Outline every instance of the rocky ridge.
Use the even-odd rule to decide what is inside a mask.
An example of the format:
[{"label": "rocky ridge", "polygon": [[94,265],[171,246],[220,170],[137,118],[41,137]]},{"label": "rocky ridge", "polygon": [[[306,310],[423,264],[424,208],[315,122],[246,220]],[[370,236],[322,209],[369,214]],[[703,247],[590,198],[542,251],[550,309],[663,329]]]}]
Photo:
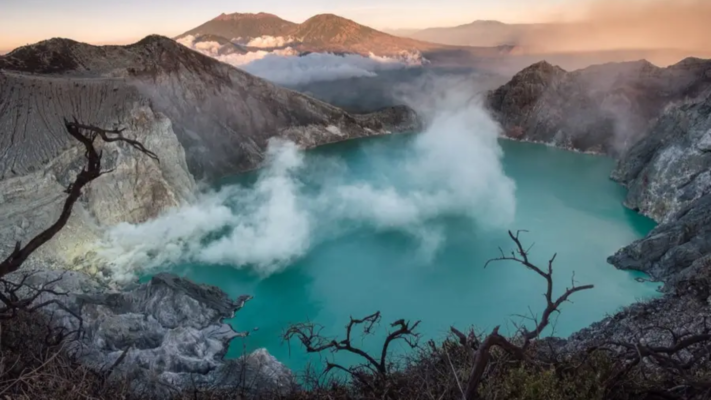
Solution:
[{"label": "rocky ridge", "polygon": [[78,361],[97,371],[107,372],[115,364],[110,379],[129,379],[136,393],[150,393],[152,398],[167,397],[177,390],[190,390],[203,387],[244,387],[248,391],[279,390],[293,384],[291,372],[262,349],[233,360],[222,360],[232,339],[248,335],[249,331],[237,332],[223,321],[234,316],[251,297],[245,296],[232,300],[218,288],[194,283],[170,274],[157,274],[148,282],[125,291],[115,291],[102,286],[82,273],[44,270],[31,275],[24,281],[33,288],[42,286],[58,294],[46,292],[36,302],[58,300],[65,308],[50,305],[45,309],[52,317],[52,326],[72,333],[81,327],[81,334],[76,340],[68,342],[68,351],[77,356]]},{"label": "rocky ridge", "polygon": [[55,39],[15,50],[0,60],[0,185],[4,204],[0,209],[0,240],[8,246],[33,236],[56,216],[63,200],[62,192],[77,169],[83,166],[83,156],[63,128],[63,118],[72,118],[106,128],[124,127],[128,136],[140,140],[162,160],[159,164],[122,146],[106,145],[104,166],[115,170],[93,183],[67,229],[44,249],[46,259],[61,258],[64,263],[75,264],[74,258],[87,252],[80,246],[93,240],[99,226],[127,222],[142,222],[169,208],[190,200],[195,190],[195,180],[210,179],[255,168],[263,159],[269,140],[274,137],[289,139],[306,148],[352,138],[417,130],[420,122],[413,111],[402,106],[364,115],[352,115],[320,101],[279,87],[183,47],[169,39],[153,36],[133,45],[97,47],[63,39]]},{"label": "rocky ridge", "polygon": [[698,96],[711,86],[711,60],[687,59],[667,68],[659,68],[646,61],[604,64],[569,72],[543,61],[532,65],[517,74],[506,84],[488,94],[487,102],[495,117],[502,124],[507,136],[517,139],[548,143],[564,148],[620,156],[649,130],[651,124],[669,104]]}]

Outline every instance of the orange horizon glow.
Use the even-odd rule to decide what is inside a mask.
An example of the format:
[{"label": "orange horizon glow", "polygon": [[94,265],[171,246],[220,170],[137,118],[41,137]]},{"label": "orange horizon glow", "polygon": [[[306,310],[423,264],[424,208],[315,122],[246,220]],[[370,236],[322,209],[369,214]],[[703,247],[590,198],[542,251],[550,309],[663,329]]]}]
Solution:
[{"label": "orange horizon glow", "polygon": [[[711,51],[707,38],[711,36],[711,2],[700,0],[633,0],[622,3],[609,0],[541,0],[533,6],[524,0],[506,0],[496,3],[488,1],[469,1],[455,9],[446,7],[448,1],[458,5],[461,0],[414,0],[407,5],[397,6],[405,0],[389,0],[373,3],[367,1],[336,6],[329,9],[296,8],[280,3],[286,0],[265,0],[263,5],[283,4],[276,9],[263,10],[295,22],[301,22],[317,13],[333,13],[377,29],[412,29],[460,25],[483,19],[497,20],[508,23],[572,22],[568,25],[539,31],[524,38],[521,45],[546,51],[562,52],[625,49],[675,49],[695,51]],[[133,43],[150,34],[158,34],[174,37],[219,15],[223,6],[219,4],[206,9],[189,7],[128,13],[111,24],[104,24],[102,17],[111,16],[111,9],[95,15],[95,11],[87,10],[84,14],[73,12],[57,17],[54,24],[46,24],[34,14],[23,22],[23,5],[17,0],[2,0],[11,4],[17,1],[15,16],[0,12],[0,54],[18,47],[54,37],[64,37],[96,45]],[[260,10],[245,9],[239,12],[255,12]],[[147,17],[152,23],[143,22]]]}]

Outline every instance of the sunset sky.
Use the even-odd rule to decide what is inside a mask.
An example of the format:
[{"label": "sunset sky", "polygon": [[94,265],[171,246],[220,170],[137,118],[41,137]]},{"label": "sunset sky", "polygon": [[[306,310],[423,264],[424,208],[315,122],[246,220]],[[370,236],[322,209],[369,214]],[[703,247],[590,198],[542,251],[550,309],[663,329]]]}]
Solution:
[{"label": "sunset sky", "polygon": [[507,22],[536,22],[562,18],[574,18],[570,4],[582,4],[588,0],[364,0],[337,1],[329,0],[264,0],[256,1],[214,0],[197,1],[191,0],[128,0],[116,1],[94,0],[0,0],[0,51],[6,50],[52,37],[64,37],[91,43],[123,43],[134,41],[152,33],[173,36],[193,28],[222,13],[245,12],[269,12],[295,22],[301,22],[311,16],[320,13],[334,13],[379,29],[396,28],[423,28],[435,26],[448,26],[466,23],[479,19],[495,19]]}]

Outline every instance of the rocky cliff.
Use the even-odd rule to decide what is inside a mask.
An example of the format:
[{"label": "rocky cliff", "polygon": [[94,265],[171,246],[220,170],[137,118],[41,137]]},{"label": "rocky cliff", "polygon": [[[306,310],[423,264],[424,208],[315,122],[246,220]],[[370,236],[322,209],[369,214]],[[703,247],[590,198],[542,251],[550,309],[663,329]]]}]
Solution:
[{"label": "rocky cliff", "polygon": [[510,82],[488,94],[487,101],[496,118],[502,125],[507,135],[516,139],[543,142],[570,149],[616,155],[622,154],[648,131],[650,125],[668,104],[697,96],[711,86],[711,61],[690,58],[667,68],[659,68],[645,61],[598,65],[575,71],[569,72],[545,62],[534,64],[515,75]]},{"label": "rocky cliff", "polygon": [[646,237],[623,249],[609,260],[620,268],[642,270],[661,280],[678,280],[678,274],[689,268],[703,268],[706,263],[697,261],[711,254],[711,90],[698,98],[669,107],[656,121],[646,137],[633,146],[619,161],[612,177],[629,188],[626,205],[662,223]]},{"label": "rocky cliff", "polygon": [[173,128],[185,150],[190,171],[198,178],[211,178],[253,168],[262,161],[267,142],[272,137],[287,137],[306,147],[351,138],[418,129],[418,122],[415,113],[405,107],[387,111],[388,118],[384,119],[380,113],[356,117],[337,108],[303,95],[282,88],[181,46],[166,37],[151,36],[133,45],[127,46],[93,46],[62,39],[54,39],[13,51],[0,60],[0,68],[36,73],[59,73],[68,78],[113,78],[135,88],[158,110],[171,120]]}]

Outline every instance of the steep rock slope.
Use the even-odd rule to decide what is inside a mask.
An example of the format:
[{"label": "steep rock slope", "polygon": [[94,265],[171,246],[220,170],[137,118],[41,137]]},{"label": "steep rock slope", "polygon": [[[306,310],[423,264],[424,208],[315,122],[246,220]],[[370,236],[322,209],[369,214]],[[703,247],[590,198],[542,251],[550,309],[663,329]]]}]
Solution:
[{"label": "steep rock slope", "polygon": [[223,37],[227,39],[249,39],[264,36],[286,36],[298,25],[292,22],[284,20],[275,15],[267,13],[259,13],[255,14],[245,13],[223,14],[197,27],[186,32],[178,37],[189,35],[197,36],[205,34],[211,34]]},{"label": "steep rock slope", "polygon": [[646,237],[623,249],[609,259],[613,264],[621,268],[645,271],[656,278],[666,280],[679,278],[674,276],[688,268],[703,268],[705,263],[697,261],[711,254],[711,90],[700,97],[669,108],[657,121],[648,135],[634,146],[618,163],[612,177],[629,188],[626,205],[663,222]]},{"label": "steep rock slope", "polygon": [[253,168],[261,162],[269,139],[273,137],[288,138],[305,147],[358,137],[417,129],[418,122],[414,112],[405,108],[396,108],[365,116],[353,116],[337,108],[303,95],[279,87],[184,47],[167,38],[151,36],[133,45],[99,47],[58,39],[19,49],[9,54],[0,63],[0,67],[38,73],[50,71],[73,77],[109,77],[121,79],[125,85],[137,88],[141,95],[149,99],[153,107],[168,116],[181,143],[185,148],[190,171],[198,178],[212,178]]},{"label": "steep rock slope", "polygon": [[68,350],[77,356],[78,361],[98,372],[114,364],[125,351],[124,359],[113,372],[112,377],[128,378],[137,393],[150,393],[152,398],[167,398],[177,390],[192,390],[197,387],[230,388],[246,381],[246,390],[255,391],[277,390],[281,387],[292,384],[292,377],[289,370],[262,349],[237,359],[222,360],[232,339],[248,335],[251,327],[245,327],[244,332],[236,332],[224,320],[234,317],[251,297],[243,296],[233,300],[218,288],[194,283],[170,274],[158,274],[148,282],[124,291],[116,291],[101,286],[84,274],[73,272],[41,271],[28,278],[27,284],[40,285],[62,279],[47,286],[56,292],[71,294],[65,296],[46,292],[36,302],[59,301],[66,309],[51,305],[45,311],[52,311],[52,325],[72,333],[80,328],[80,322],[74,315],[81,317],[82,335],[75,341],[67,342]]},{"label": "steep rock slope", "polygon": [[711,85],[711,60],[687,59],[669,68],[659,68],[645,61],[598,65],[570,72],[544,62],[537,63],[516,74],[509,83],[489,93],[487,97],[488,106],[503,126],[508,136],[518,139],[544,142],[571,149],[617,155],[621,154],[641,137],[652,122],[669,103],[697,96]]},{"label": "steep rock slope", "polygon": [[[512,136],[520,139],[539,140],[569,148],[613,152],[608,139],[615,136],[603,130],[614,121],[615,109],[630,113],[638,119],[636,141],[624,146],[612,178],[629,188],[625,205],[657,220],[660,224],[644,238],[626,246],[607,260],[618,268],[643,271],[664,284],[665,295],[660,298],[635,304],[573,335],[562,345],[570,350],[581,351],[605,341],[619,341],[669,344],[668,333],[651,327],[671,327],[677,332],[699,333],[705,331],[704,320],[711,310],[711,147],[711,61],[688,59],[665,70],[642,63],[602,65],[571,73],[543,63],[524,70],[505,86],[489,94],[490,103]],[[605,109],[600,104],[619,93],[625,101],[616,107]],[[570,137],[586,141],[585,147],[569,141]],[[587,119],[581,117],[576,108],[585,107]]]},{"label": "steep rock slope", "polygon": [[188,171],[184,151],[173,131],[170,120],[150,107],[149,101],[141,96],[137,90],[114,79],[69,79],[60,77],[22,74],[0,71],[0,242],[0,257],[17,241],[25,242],[52,223],[58,216],[66,195],[64,191],[85,164],[84,154],[64,129],[63,120],[75,117],[83,122],[110,128],[117,126],[126,128],[125,135],[140,140],[163,160],[158,163],[124,145],[112,144],[100,145],[103,152],[102,167],[114,171],[99,178],[88,187],[65,229],[38,253],[47,261],[55,261],[62,265],[74,263],[74,258],[85,254],[84,244],[94,241],[99,233],[97,226],[124,222],[142,222],[154,217],[162,211],[191,199],[195,189],[195,181]]},{"label": "steep rock slope", "polygon": [[64,131],[63,118],[73,118],[102,127],[125,127],[127,135],[140,140],[161,157],[158,163],[124,146],[106,145],[103,166],[113,171],[92,184],[67,227],[37,255],[45,262],[97,269],[85,255],[93,250],[85,246],[95,241],[103,226],[124,222],[142,222],[169,208],[190,200],[195,190],[195,179],[211,179],[257,167],[262,160],[269,140],[274,137],[287,138],[307,148],[344,139],[419,129],[419,121],[411,109],[397,107],[366,115],[350,115],[335,107],[274,85],[185,48],[170,39],[154,36],[133,45],[97,47],[62,39],[54,39],[18,49],[0,59],[0,112],[0,238],[3,255],[17,240],[25,241],[50,224],[57,216],[64,200],[63,192],[77,170],[83,166],[83,153]]}]

